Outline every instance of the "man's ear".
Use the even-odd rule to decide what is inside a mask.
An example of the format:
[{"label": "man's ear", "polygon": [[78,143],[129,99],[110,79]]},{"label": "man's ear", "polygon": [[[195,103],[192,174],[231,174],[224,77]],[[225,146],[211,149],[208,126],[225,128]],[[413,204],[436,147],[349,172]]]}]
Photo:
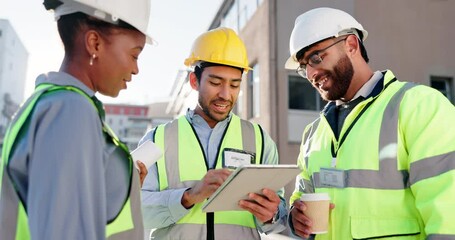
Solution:
[{"label": "man's ear", "polygon": [[193,89],[197,91],[198,91],[199,87],[199,82],[194,72],[191,72],[189,75],[190,84],[192,88]]},{"label": "man's ear", "polygon": [[346,39],[346,45],[348,54],[351,55],[351,56],[357,54],[355,53],[360,53],[360,49],[359,42],[360,40],[354,35],[349,35]]}]

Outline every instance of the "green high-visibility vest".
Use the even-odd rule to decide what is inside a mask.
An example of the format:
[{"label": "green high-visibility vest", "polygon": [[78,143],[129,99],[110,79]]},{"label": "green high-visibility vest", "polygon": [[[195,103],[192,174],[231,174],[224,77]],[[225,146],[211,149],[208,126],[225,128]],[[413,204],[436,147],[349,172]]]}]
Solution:
[{"label": "green high-visibility vest", "polygon": [[[6,214],[11,221],[7,222],[8,227],[3,228],[1,235],[3,239],[8,239],[26,240],[31,238],[28,223],[27,213],[17,191],[16,191],[14,182],[9,176],[7,171],[10,155],[14,150],[13,148],[18,134],[25,125],[27,120],[41,96],[59,91],[72,91],[80,94],[86,98],[98,110],[96,105],[90,97],[84,91],[72,86],[62,86],[50,84],[41,84],[36,87],[34,92],[24,105],[21,111],[7,131],[4,140],[2,152],[2,161],[0,165],[0,184],[1,202],[3,210],[2,214]],[[127,147],[123,144],[109,127],[103,121],[103,132],[108,135],[114,144],[119,147],[127,153],[130,176],[130,192],[120,212],[115,219],[106,225],[106,239],[127,239],[134,235],[136,239],[138,230],[134,230],[135,224],[142,226],[142,218],[140,212],[140,206],[132,206],[132,197],[136,203],[136,198],[139,198],[139,180],[137,171],[133,171],[133,163]],[[9,199],[7,199],[3,196],[7,191]],[[143,234],[142,227],[139,231]]]},{"label": "green high-visibility vest", "polygon": [[[186,118],[183,116],[165,125],[161,125],[156,128],[154,138],[154,142],[163,150],[164,154],[157,162],[160,190],[180,188],[186,188],[194,186],[195,182],[201,180],[208,170],[203,150],[191,125]],[[258,164],[262,163],[263,148],[264,140],[260,126],[241,119],[233,114],[219,146],[216,163],[216,169],[222,169],[222,154],[224,149],[229,148],[247,151],[255,154],[255,163]],[[220,238],[241,239],[260,239],[259,235],[257,231],[253,215],[246,211],[223,211],[213,213],[214,217],[212,220],[214,225],[215,239]],[[207,228],[207,213],[202,212],[201,208],[204,202],[194,205],[186,216],[167,228],[157,229],[152,232],[152,236],[158,239],[205,239]]]},{"label": "green high-visibility vest", "polygon": [[[455,121],[455,107],[443,96],[434,89],[424,86],[398,81],[391,71],[385,71],[381,91],[376,96],[372,96],[359,103],[347,116],[337,139],[329,123],[329,113],[321,113],[320,117],[306,128],[304,132],[298,163],[303,170],[298,179],[299,183],[290,199],[291,204],[300,198],[302,194],[314,192],[328,192],[335,207],[330,213],[329,230],[327,234],[317,234],[315,238],[329,240],[346,239],[455,239],[455,151],[455,133],[449,128]],[[331,180],[338,176],[337,185],[332,185],[326,180],[328,175]]]}]

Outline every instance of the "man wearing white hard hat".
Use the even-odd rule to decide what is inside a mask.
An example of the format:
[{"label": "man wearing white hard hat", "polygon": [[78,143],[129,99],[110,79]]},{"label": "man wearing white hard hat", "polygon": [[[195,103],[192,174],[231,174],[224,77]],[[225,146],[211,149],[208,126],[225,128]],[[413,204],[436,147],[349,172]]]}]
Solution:
[{"label": "man wearing white hard hat", "polygon": [[139,164],[140,174],[135,168],[127,147],[117,138],[104,121],[104,112],[102,104],[95,96],[95,92],[115,98],[122,89],[126,89],[133,76],[139,73],[137,59],[147,42],[152,42],[147,30],[150,8],[150,0],[44,0],[45,8],[54,11],[59,31],[65,50],[64,58],[59,71],[46,73],[37,77],[35,90],[13,119],[5,137],[0,168],[1,193],[0,206],[0,240],[25,239],[42,239],[51,240],[74,239],[143,239],[144,234],[141,211],[140,186],[147,172],[144,164]]},{"label": "man wearing white hard hat", "polygon": [[[306,127],[303,135],[300,155],[297,161],[303,172],[296,178],[296,187],[290,201],[292,205],[289,222],[292,232],[302,238],[334,239],[455,239],[455,163],[455,132],[447,129],[455,120],[455,107],[437,90],[424,86],[398,80],[390,70],[374,71],[368,66],[368,55],[363,43],[369,34],[358,21],[344,11],[330,8],[316,8],[304,13],[297,18],[290,39],[290,57],[285,64],[285,68],[295,70],[312,84],[328,103],[315,121]],[[331,200],[328,232],[314,235],[312,230],[313,222],[305,215],[306,205],[300,200],[301,196],[310,193],[328,193]]]}]

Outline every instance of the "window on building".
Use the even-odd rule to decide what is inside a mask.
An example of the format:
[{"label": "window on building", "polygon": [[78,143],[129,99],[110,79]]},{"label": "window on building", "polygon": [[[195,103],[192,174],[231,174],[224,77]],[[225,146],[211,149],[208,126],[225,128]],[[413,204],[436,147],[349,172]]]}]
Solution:
[{"label": "window on building", "polygon": [[291,75],[289,76],[288,91],[289,95],[288,104],[289,109],[300,110],[318,111],[322,110],[326,103],[320,96],[316,89],[305,79],[299,76]]},{"label": "window on building", "polygon": [[238,1],[234,1],[224,16],[221,23],[221,26],[227,27],[232,29],[237,32],[238,32]]},{"label": "window on building", "polygon": [[449,77],[436,76],[432,76],[431,75],[430,80],[431,87],[436,89],[442,93],[444,95],[453,103],[455,103],[455,100],[453,92],[453,78]]},{"label": "window on building", "polygon": [[234,0],[232,4],[229,9],[224,16],[221,22],[221,26],[232,28],[234,31],[239,32],[239,29],[242,29],[247,23],[254,14],[259,6],[263,3],[263,0]]},{"label": "window on building", "polygon": [[245,26],[248,21],[256,11],[262,1],[254,0],[238,0],[239,8],[239,29],[241,29]]},{"label": "window on building", "polygon": [[260,113],[260,85],[259,68],[259,64],[255,64],[252,68],[253,69],[248,72],[248,87],[247,94],[248,100],[247,99],[248,118],[250,118],[259,117]]}]

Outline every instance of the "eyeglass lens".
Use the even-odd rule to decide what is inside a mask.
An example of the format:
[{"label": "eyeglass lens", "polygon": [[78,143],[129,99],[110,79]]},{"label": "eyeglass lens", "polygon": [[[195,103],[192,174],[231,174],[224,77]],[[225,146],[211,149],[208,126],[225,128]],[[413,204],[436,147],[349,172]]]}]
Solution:
[{"label": "eyeglass lens", "polygon": [[298,74],[304,78],[307,78],[307,75],[306,66],[309,65],[312,67],[316,67],[318,64],[322,63],[323,59],[319,54],[325,51],[336,44],[347,39],[347,37],[337,41],[322,49],[316,51],[309,56],[307,64],[301,64],[296,70]]}]

